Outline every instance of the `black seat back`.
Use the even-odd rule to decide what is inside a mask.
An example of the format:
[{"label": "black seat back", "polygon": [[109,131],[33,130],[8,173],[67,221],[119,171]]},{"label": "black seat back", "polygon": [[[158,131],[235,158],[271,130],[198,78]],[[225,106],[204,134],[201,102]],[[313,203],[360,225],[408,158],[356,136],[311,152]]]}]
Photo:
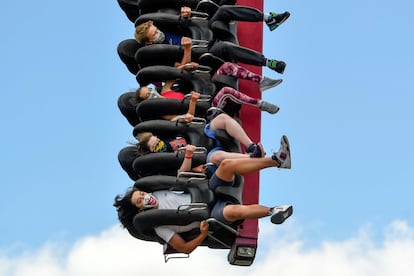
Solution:
[{"label": "black seat back", "polygon": [[[179,154],[169,152],[161,153],[152,153],[135,158],[132,163],[132,170],[136,176],[140,178],[152,175],[163,175],[176,176],[178,170],[183,162],[184,158],[183,153]],[[206,154],[194,154],[192,160],[192,166],[195,167],[206,163]]]},{"label": "black seat back", "polygon": [[[141,122],[152,120],[162,119],[165,115],[182,115],[187,113],[189,106],[189,98],[182,100],[173,99],[165,98],[153,98],[155,99],[150,99],[140,102],[137,107],[137,113],[139,118]],[[204,117],[208,108],[210,107],[210,102],[200,102],[202,101],[196,103],[195,116],[198,117]]]},{"label": "black seat back", "polygon": [[117,47],[117,52],[121,60],[126,66],[129,71],[133,74],[135,75],[139,70],[138,64],[137,63],[135,59],[136,52],[139,51],[137,50],[143,46],[134,39],[127,39],[120,42]]},{"label": "black seat back", "polygon": [[[194,210],[190,212],[186,211],[181,212],[177,212],[177,210],[160,210],[154,209],[141,212],[136,215],[133,220],[133,229],[131,229],[133,236],[139,239],[164,243],[156,234],[153,227],[164,225],[186,225],[196,221],[201,221],[209,218],[210,212],[209,206],[213,205],[214,199],[213,193],[208,188],[208,184],[207,180],[203,180],[187,181],[190,179],[177,179],[177,177],[157,175],[142,178],[135,182],[134,186],[142,191],[151,192],[162,190],[170,190],[181,191],[191,194],[191,203],[205,203],[207,208]],[[191,239],[191,237],[186,236],[186,233],[180,233],[186,239]],[[194,235],[194,231],[187,233],[193,235]]]},{"label": "black seat back", "polygon": [[132,104],[132,100],[135,96],[135,92],[128,92],[121,94],[117,102],[118,107],[121,113],[127,120],[131,126],[135,126],[136,125],[140,122],[136,109],[137,107]]},{"label": "black seat back", "polygon": [[139,174],[134,170],[133,165],[134,161],[141,155],[138,150],[136,146],[129,146],[120,150],[118,154],[118,160],[120,164],[123,169],[128,175],[132,180],[136,180],[139,178]]}]

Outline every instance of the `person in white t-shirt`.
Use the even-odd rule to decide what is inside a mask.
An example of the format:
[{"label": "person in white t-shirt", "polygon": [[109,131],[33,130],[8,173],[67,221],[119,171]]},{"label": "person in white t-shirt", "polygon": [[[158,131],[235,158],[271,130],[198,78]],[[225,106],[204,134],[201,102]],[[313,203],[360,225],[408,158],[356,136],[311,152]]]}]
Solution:
[{"label": "person in white t-shirt", "polygon": [[[116,196],[114,205],[117,209],[120,222],[126,227],[131,224],[134,216],[139,212],[144,210],[153,208],[160,209],[171,209],[175,210],[181,205],[191,203],[191,195],[183,193],[177,193],[167,190],[158,191],[151,193],[147,193],[134,187],[123,196]],[[275,167],[290,169],[291,165],[290,148],[288,140],[286,136],[282,136],[280,149],[270,157],[237,159],[224,159],[209,181],[209,187],[213,192],[219,186],[231,186],[234,184],[235,174],[240,174],[257,172],[264,168]],[[218,198],[211,211],[211,216],[224,223],[229,224],[237,220],[250,219],[254,219],[271,216],[271,222],[277,224],[283,223],[293,212],[293,207],[290,205],[286,205],[274,207],[269,207],[257,204],[247,205],[235,204]],[[167,243],[179,252],[188,254],[201,244],[208,234],[208,224],[204,221],[200,222],[194,222],[185,226],[174,226],[168,225],[155,227],[155,232]],[[200,230],[200,235],[189,241],[185,241],[179,234],[198,227]]]}]

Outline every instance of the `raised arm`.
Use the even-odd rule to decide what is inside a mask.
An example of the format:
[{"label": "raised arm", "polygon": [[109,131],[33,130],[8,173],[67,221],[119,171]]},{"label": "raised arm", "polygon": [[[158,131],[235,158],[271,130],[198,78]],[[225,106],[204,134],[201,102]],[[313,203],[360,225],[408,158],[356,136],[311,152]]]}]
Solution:
[{"label": "raised arm", "polygon": [[181,62],[176,62],[174,66],[178,68],[183,68],[183,65],[186,64],[191,63],[191,52],[192,42],[191,38],[187,37],[182,37],[181,40],[181,47],[183,47],[184,53],[183,51],[183,56],[181,60]]},{"label": "raised arm", "polygon": [[200,95],[201,94],[193,91],[191,93],[191,97],[189,105],[189,108],[186,114],[182,115],[176,115],[178,116],[172,115],[167,115],[163,116],[163,119],[174,121],[180,120],[183,122],[190,123],[193,119],[195,112],[197,100],[199,99]]},{"label": "raised arm", "polygon": [[[180,63],[176,63],[175,66],[175,67],[180,68],[184,68],[184,65],[187,64],[192,64],[191,59],[191,49],[192,43],[190,38],[186,37],[182,37],[181,42],[182,47],[184,48],[184,52],[183,57]],[[167,80],[161,91],[161,93],[166,91],[170,91],[172,87],[175,82],[175,80]]]},{"label": "raised arm", "polygon": [[185,156],[181,166],[177,171],[178,173],[183,172],[190,172],[192,167],[192,157],[196,149],[197,148],[193,145],[188,144],[187,146],[186,144]]},{"label": "raised arm", "polygon": [[199,99],[200,95],[200,93],[193,91],[191,93],[191,97],[189,105],[189,108],[187,114],[195,115],[196,104],[198,99]]},{"label": "raised arm", "polygon": [[195,238],[194,239],[187,242],[183,239],[181,237],[179,234],[174,234],[173,236],[168,243],[176,250],[181,253],[188,254],[189,254],[196,248],[200,245],[207,236],[208,232],[208,223],[204,221],[203,220],[200,224],[200,231],[201,233]]}]

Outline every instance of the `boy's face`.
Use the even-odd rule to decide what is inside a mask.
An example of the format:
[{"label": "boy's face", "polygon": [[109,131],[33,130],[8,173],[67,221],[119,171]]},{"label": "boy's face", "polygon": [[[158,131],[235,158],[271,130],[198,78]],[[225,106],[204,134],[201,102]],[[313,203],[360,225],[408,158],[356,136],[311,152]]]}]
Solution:
[{"label": "boy's face", "polygon": [[164,34],[155,26],[153,25],[148,29],[147,34],[148,41],[146,43],[146,44],[161,43],[162,43],[161,39],[161,37],[163,41]]}]

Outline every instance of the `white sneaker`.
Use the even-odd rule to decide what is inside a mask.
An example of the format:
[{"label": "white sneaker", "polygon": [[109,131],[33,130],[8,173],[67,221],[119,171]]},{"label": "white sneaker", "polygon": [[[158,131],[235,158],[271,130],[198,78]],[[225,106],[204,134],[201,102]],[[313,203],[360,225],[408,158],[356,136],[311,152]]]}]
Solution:
[{"label": "white sneaker", "polygon": [[268,89],[272,88],[282,83],[282,79],[272,79],[265,76],[260,80],[259,85],[260,91],[263,92]]},{"label": "white sneaker", "polygon": [[284,205],[280,206],[274,207],[273,208],[271,212],[272,213],[271,218],[271,222],[275,224],[282,224],[285,220],[291,216],[293,212],[293,208],[292,205]]},{"label": "white sneaker", "polygon": [[290,169],[291,167],[291,158],[289,142],[287,136],[283,135],[280,142],[281,143],[280,148],[278,152],[273,153],[272,158],[274,160],[278,161],[280,164],[279,168],[283,168]]}]

